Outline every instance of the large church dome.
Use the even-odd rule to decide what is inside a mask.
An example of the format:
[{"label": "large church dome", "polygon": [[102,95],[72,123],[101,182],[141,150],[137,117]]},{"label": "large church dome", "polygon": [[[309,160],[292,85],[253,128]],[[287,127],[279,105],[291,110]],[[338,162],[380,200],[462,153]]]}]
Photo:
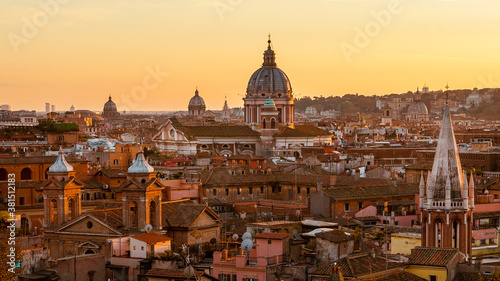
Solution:
[{"label": "large church dome", "polygon": [[202,115],[205,111],[206,107],[205,103],[203,99],[199,94],[198,90],[196,88],[195,94],[190,100],[188,105],[188,109],[189,115],[194,116]]},{"label": "large church dome", "polygon": [[117,111],[117,109],[116,105],[112,100],[111,96],[109,96],[109,100],[105,103],[104,107],[104,111]]},{"label": "large church dome", "polygon": [[268,40],[268,47],[264,54],[264,61],[261,68],[255,71],[250,78],[247,88],[247,97],[284,97],[292,95],[292,89],[290,81],[287,75],[280,69],[276,66],[275,57],[275,53],[271,47],[271,40]]}]

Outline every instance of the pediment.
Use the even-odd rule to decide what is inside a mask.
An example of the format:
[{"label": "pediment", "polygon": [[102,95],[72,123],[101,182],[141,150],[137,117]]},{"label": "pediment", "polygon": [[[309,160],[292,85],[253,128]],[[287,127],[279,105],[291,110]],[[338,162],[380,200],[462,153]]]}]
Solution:
[{"label": "pediment", "polygon": [[87,235],[121,235],[120,232],[104,222],[96,218],[89,214],[85,214],[71,221],[57,229],[55,233],[69,233]]}]

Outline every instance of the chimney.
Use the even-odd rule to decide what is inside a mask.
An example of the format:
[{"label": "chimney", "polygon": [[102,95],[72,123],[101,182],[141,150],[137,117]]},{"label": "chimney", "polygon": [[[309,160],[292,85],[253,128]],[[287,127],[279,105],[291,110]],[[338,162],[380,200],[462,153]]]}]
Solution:
[{"label": "chimney", "polygon": [[337,176],[335,175],[331,175],[330,178],[330,186],[335,186],[336,184]]}]

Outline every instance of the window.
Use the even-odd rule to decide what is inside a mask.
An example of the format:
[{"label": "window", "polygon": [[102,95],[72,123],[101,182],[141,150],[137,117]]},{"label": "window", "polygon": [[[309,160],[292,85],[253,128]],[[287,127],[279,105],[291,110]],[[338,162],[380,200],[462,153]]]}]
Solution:
[{"label": "window", "polygon": [[254,188],[250,187],[249,186],[248,191],[249,194],[253,194],[253,189]]},{"label": "window", "polygon": [[278,186],[278,193],[282,194],[281,193],[282,191],[282,187],[280,186]]},{"label": "window", "polygon": [[219,274],[219,280],[224,281],[231,281],[230,278],[231,275],[229,274]]},{"label": "window", "polygon": [[215,189],[213,189],[213,196],[216,196],[217,194],[217,190]]},{"label": "window", "polygon": [[363,202],[358,202],[358,209],[362,209],[363,207]]},{"label": "window", "polygon": [[264,186],[261,186],[260,189],[260,193],[264,193]]},{"label": "window", "polygon": [[437,281],[437,277],[434,275],[429,275],[429,281]]},{"label": "window", "polygon": [[114,159],[113,163],[115,164],[113,165],[118,165],[118,159]]},{"label": "window", "polygon": [[232,277],[232,281],[237,281],[237,274],[233,274]]},{"label": "window", "polygon": [[87,228],[90,229],[93,227],[93,223],[90,221],[88,221],[87,224]]},{"label": "window", "polygon": [[21,170],[21,180],[31,180],[32,178],[32,173],[31,169],[27,168],[25,168]]},{"label": "window", "polygon": [[269,238],[267,242],[269,243],[267,244],[269,244],[273,243],[272,242]]},{"label": "window", "polygon": [[274,185],[272,188],[272,193],[276,193],[276,188]]},{"label": "window", "polygon": [[8,174],[6,169],[2,168],[0,168],[0,181],[7,181],[7,176]]},{"label": "window", "polygon": [[349,203],[345,203],[345,209],[344,207],[345,212],[350,212],[350,204]]},{"label": "window", "polygon": [[310,194],[310,189],[311,188],[307,187],[306,192],[308,194]]},{"label": "window", "polygon": [[241,193],[241,188],[238,188],[237,190],[237,194],[240,195]]},{"label": "window", "polygon": [[226,196],[229,196],[229,189],[226,188],[225,190],[226,194]]},{"label": "window", "polygon": [[144,249],[144,246],[141,246],[141,251],[145,250]]},{"label": "window", "polygon": [[19,205],[25,205],[25,197],[19,197]]},{"label": "window", "polygon": [[137,249],[135,245],[133,248],[135,251]]},{"label": "window", "polygon": [[301,193],[300,186],[297,186],[297,195],[301,195],[299,194]]}]

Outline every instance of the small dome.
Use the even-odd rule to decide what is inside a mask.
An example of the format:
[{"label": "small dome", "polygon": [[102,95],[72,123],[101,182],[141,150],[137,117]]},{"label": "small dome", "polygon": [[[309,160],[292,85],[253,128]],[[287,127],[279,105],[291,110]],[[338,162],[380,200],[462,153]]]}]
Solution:
[{"label": "small dome", "polygon": [[189,102],[189,106],[205,106],[205,103],[203,99],[199,94],[198,90],[195,91],[195,96],[192,97]]},{"label": "small dome", "polygon": [[421,101],[415,101],[409,105],[407,113],[410,114],[428,114],[428,109],[426,105]]},{"label": "small dome", "polygon": [[141,147],[138,153],[135,161],[128,169],[128,173],[136,173],[140,174],[147,173],[152,173],[154,172],[154,168],[146,162],[143,151]]},{"label": "small dome", "polygon": [[274,101],[270,98],[269,98],[265,101],[264,106],[265,107],[273,107],[274,109],[275,105]]},{"label": "small dome", "polygon": [[104,107],[104,111],[106,112],[108,111],[112,111],[116,112],[117,110],[116,104],[113,102],[111,96],[109,96],[109,100],[105,103]]},{"label": "small dome", "polygon": [[49,167],[49,172],[70,172],[74,171],[73,167],[65,160],[64,153],[62,150],[62,148],[60,148],[58,156],[54,164],[53,165]]}]

